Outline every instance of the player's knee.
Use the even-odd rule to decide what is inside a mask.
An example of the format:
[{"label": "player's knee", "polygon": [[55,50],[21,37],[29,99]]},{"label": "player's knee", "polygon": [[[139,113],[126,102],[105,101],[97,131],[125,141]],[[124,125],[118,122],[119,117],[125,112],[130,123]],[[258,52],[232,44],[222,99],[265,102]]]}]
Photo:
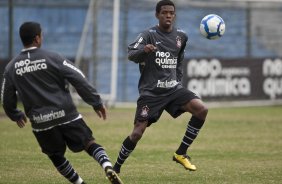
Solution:
[{"label": "player's knee", "polygon": [[132,132],[130,136],[131,141],[135,143],[136,143],[141,139],[143,134],[145,131],[148,124],[147,120],[146,122],[142,122],[138,121],[136,122],[135,122],[133,131]]},{"label": "player's knee", "polygon": [[135,143],[136,143],[142,138],[143,132],[141,131],[135,130],[135,132],[134,130],[130,136],[131,141]]},{"label": "player's knee", "polygon": [[208,112],[208,108],[205,106],[203,106],[197,113],[197,117],[200,119],[205,120],[207,116]]}]

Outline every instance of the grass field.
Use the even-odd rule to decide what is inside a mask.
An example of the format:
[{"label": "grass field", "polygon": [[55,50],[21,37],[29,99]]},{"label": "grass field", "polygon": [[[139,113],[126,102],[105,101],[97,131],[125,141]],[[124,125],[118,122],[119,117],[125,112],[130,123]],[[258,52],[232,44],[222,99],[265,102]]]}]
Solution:
[{"label": "grass field", "polygon": [[[221,184],[275,184],[282,183],[282,106],[278,107],[257,107],[210,109],[207,121],[196,140],[190,149],[190,155],[199,169],[195,172],[185,171],[179,164],[172,162],[172,155],[179,144],[186,128],[186,123],[190,116],[186,114],[177,119],[172,119],[168,114],[164,113],[159,122],[147,129],[143,138],[122,168],[120,175],[125,184]],[[42,154],[31,131],[30,124],[22,130],[5,117],[2,108],[0,115],[0,183],[11,184],[65,184],[69,183],[59,175],[46,156]],[[110,157],[114,163],[123,139],[131,132],[133,124],[134,109],[108,109],[108,118],[105,122],[97,118],[96,114],[89,108],[79,108],[88,124],[92,129],[97,141],[105,147]],[[108,183],[100,166],[84,152],[74,154],[69,151],[65,154],[76,170],[88,184],[99,184]]]}]

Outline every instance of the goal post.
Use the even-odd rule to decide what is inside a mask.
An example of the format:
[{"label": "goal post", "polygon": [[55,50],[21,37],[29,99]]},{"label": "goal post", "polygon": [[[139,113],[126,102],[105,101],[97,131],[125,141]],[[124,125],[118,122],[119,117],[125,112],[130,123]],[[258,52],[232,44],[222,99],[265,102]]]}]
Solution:
[{"label": "goal post", "polygon": [[118,68],[118,58],[119,40],[119,23],[120,5],[120,0],[114,0],[113,13],[113,22],[112,43],[112,58],[111,77],[111,85],[110,92],[109,105],[114,105],[116,101],[117,92]]},{"label": "goal post", "polygon": [[[119,39],[119,28],[120,6],[120,0],[113,0],[112,19],[112,26],[111,31],[112,29],[111,40],[112,40],[111,47],[111,60],[109,68],[111,68],[109,74],[110,74],[109,92],[101,92],[100,94],[106,105],[110,106],[114,106],[116,102],[117,93],[118,71],[118,61]],[[98,0],[90,0],[89,3],[83,28],[80,40],[75,59],[75,66],[81,69],[81,65],[83,64],[84,53],[87,46],[89,46],[89,33],[91,32],[91,27],[94,23],[94,13],[95,9],[98,9],[102,1]],[[80,103],[81,99],[77,93],[73,92],[72,95],[76,103]],[[93,71],[89,70],[90,64],[88,68],[90,76]],[[95,41],[93,40],[97,38],[93,38],[90,41]],[[90,44],[91,45],[93,48],[93,44]],[[89,62],[91,62],[91,58]],[[99,89],[98,90],[99,93]]]}]

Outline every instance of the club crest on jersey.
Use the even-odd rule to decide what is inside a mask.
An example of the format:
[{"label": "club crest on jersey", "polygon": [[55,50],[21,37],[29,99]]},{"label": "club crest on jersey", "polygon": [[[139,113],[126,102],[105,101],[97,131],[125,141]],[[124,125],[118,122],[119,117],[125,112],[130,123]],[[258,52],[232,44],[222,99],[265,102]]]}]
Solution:
[{"label": "club crest on jersey", "polygon": [[140,115],[143,117],[147,117],[148,115],[148,113],[149,109],[147,105],[145,106],[144,107],[143,105],[142,110]]},{"label": "club crest on jersey", "polygon": [[181,43],[181,38],[182,37],[178,36],[176,38],[176,45],[179,49],[180,48],[182,44]]}]

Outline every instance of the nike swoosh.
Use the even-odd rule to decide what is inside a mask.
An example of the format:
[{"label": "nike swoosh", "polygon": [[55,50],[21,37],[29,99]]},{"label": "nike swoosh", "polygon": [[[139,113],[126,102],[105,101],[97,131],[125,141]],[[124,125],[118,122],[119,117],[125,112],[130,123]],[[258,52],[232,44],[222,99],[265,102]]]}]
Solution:
[{"label": "nike swoosh", "polygon": [[156,45],[160,44],[162,42],[156,42]]}]

